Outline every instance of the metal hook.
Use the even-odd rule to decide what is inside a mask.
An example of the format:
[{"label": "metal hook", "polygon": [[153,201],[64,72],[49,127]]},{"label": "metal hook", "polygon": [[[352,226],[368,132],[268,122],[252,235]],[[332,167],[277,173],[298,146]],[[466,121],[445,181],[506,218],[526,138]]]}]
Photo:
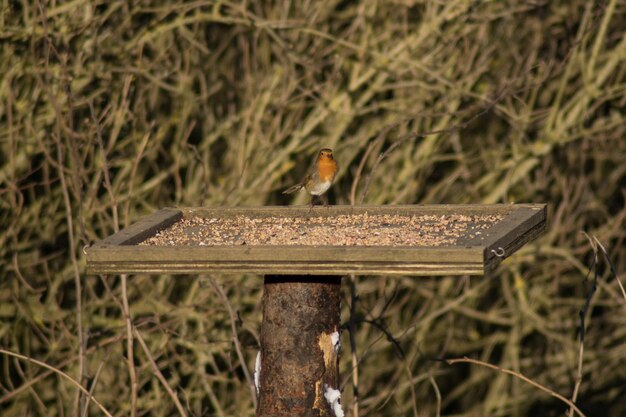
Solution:
[{"label": "metal hook", "polygon": [[504,257],[505,253],[505,251],[502,247],[498,247],[497,251],[493,249],[491,251],[494,255],[501,258]]},{"label": "metal hook", "polygon": [[91,247],[91,244],[86,244],[88,245],[83,246],[82,251],[85,256],[87,255],[87,249]]}]

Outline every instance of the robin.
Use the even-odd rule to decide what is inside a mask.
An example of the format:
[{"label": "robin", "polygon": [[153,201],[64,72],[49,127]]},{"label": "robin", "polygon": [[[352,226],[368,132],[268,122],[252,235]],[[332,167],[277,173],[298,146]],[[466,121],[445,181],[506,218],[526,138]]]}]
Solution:
[{"label": "robin", "polygon": [[299,183],[283,191],[283,194],[291,194],[303,188],[312,196],[311,207],[315,198],[323,195],[330,187],[338,170],[338,164],[334,158],[332,149],[328,148],[322,148],[319,153],[315,165],[314,171],[308,175]]}]

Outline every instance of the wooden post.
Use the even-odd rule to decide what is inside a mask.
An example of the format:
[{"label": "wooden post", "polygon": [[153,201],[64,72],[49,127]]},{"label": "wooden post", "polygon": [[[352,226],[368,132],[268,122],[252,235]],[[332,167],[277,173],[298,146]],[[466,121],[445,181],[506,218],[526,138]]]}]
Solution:
[{"label": "wooden post", "polygon": [[338,390],[338,373],[338,361],[340,326],[341,276],[298,276],[265,275],[263,305],[263,320],[261,330],[261,360],[259,397],[257,416],[336,416],[333,406],[339,407],[335,400]]}]

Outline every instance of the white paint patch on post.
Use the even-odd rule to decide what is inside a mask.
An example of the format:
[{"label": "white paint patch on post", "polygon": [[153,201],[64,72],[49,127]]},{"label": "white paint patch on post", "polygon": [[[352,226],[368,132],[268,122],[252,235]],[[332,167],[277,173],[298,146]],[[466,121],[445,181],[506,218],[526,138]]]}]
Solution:
[{"label": "white paint patch on post", "polygon": [[340,403],[341,397],[341,392],[337,389],[335,389],[325,384],[325,391],[324,396],[327,401],[332,409],[334,413],[335,417],[344,417],[344,412]]},{"label": "white paint patch on post", "polygon": [[257,394],[258,396],[260,389],[260,383],[261,363],[261,351],[258,351],[256,358],[255,364],[254,379],[255,386]]},{"label": "white paint patch on post", "polygon": [[331,340],[335,353],[338,353],[341,348],[341,342],[340,335],[339,331],[335,331],[335,332],[331,334]]}]

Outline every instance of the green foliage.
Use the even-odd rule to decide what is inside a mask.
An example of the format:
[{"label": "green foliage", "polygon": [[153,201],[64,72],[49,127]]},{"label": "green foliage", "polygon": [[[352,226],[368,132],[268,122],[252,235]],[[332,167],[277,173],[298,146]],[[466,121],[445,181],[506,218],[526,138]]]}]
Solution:
[{"label": "green foliage", "polygon": [[[338,204],[458,203],[549,202],[550,227],[546,235],[504,263],[491,279],[366,278],[357,280],[356,329],[360,415],[412,415],[414,405],[423,416],[436,414],[435,386],[440,391],[442,416],[558,416],[568,408],[543,392],[510,376],[470,365],[446,365],[431,358],[468,355],[519,372],[570,398],[574,389],[578,360],[578,314],[590,284],[585,279],[591,248],[582,230],[603,242],[619,271],[625,271],[626,97],[626,6],[620,1],[426,1],[116,2],[71,1],[42,3],[25,0],[1,3],[0,29],[0,347],[45,362],[80,380],[113,415],[128,415],[132,409],[121,279],[85,275],[82,248],[162,206],[290,204],[280,191],[303,177],[319,147],[332,147],[342,169],[330,197]],[[204,278],[132,276],[127,283],[131,317],[161,371],[191,415],[254,415],[252,399],[233,345],[228,310]],[[592,300],[584,351],[582,383],[577,403],[587,415],[626,415],[624,403],[624,301],[615,282],[603,278]],[[68,380],[33,363],[0,354],[0,407],[3,416],[69,415],[80,409],[76,388]],[[239,334],[248,368],[254,365],[260,320],[260,277],[219,277],[242,321]],[[133,357],[137,373],[139,414],[169,416],[178,412],[137,339]],[[352,363],[345,333],[342,363],[345,410],[353,410]],[[349,319],[350,292],[345,284],[344,320]],[[306,202],[302,194],[293,203]]]}]

